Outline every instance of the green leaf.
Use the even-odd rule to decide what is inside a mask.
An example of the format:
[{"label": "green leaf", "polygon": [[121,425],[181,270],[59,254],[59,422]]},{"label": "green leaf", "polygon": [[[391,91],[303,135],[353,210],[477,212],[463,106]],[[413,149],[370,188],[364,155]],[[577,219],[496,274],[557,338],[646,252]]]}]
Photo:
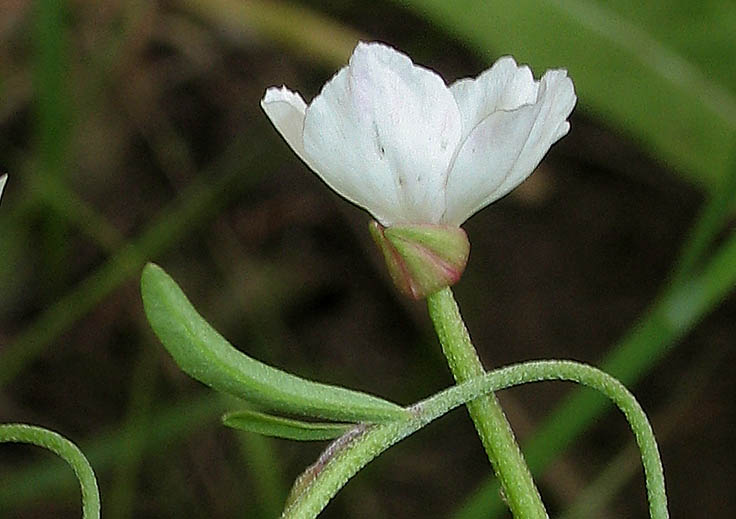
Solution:
[{"label": "green leaf", "polygon": [[224,425],[236,429],[273,437],[302,441],[317,441],[334,439],[342,435],[355,426],[354,424],[339,423],[307,422],[258,412],[251,410],[242,410],[225,414],[222,419]]},{"label": "green leaf", "polygon": [[719,177],[727,170],[736,135],[736,78],[732,59],[722,59],[736,54],[736,33],[733,29],[736,7],[733,2],[678,3],[679,12],[672,14],[669,3],[664,17],[659,3],[618,0],[606,2],[599,0],[394,0],[436,23],[471,47],[490,62],[501,54],[513,54],[518,61],[531,64],[537,75],[547,68],[567,68],[575,83],[580,107],[636,140],[649,152],[681,173],[709,188],[714,188]]},{"label": "green leaf", "polygon": [[368,394],[306,380],[259,362],[236,349],[201,317],[172,278],[156,265],[149,263],[143,270],[141,281],[142,298],[146,315],[155,333],[182,370],[197,380],[213,388],[267,408],[292,413],[334,420],[350,421],[381,422],[406,419],[410,412],[396,404]]}]

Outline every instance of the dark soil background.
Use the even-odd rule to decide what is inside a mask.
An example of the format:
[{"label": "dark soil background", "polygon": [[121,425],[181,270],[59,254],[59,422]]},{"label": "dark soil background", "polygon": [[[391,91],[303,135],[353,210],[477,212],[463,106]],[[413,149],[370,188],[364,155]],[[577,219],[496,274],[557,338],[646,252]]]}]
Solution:
[{"label": "dark soil background", "polygon": [[[258,108],[265,87],[284,83],[311,99],[337,67],[301,56],[257,33],[234,33],[198,17],[177,2],[151,3],[129,21],[123,1],[104,6],[77,0],[66,9],[69,67],[62,72],[68,89],[70,139],[63,181],[111,224],[123,240],[134,242],[153,220],[191,195],[190,186],[212,186],[229,169],[243,172],[227,189],[219,208],[204,215],[166,250],[146,258],[161,264],[224,335],[253,357],[301,375],[375,393],[402,403],[411,403],[452,383],[422,303],[407,302],[395,292],[367,232],[369,216],[336,196],[300,163]],[[465,224],[472,246],[469,266],[455,293],[486,367],[542,358],[570,358],[596,364],[647,308],[661,287],[703,199],[700,191],[648,157],[647,152],[579,109],[571,116],[572,129],[524,185]],[[142,313],[136,273],[78,318],[6,383],[0,396],[1,420],[37,423],[57,430],[81,445],[104,444],[115,434],[129,435],[124,449],[98,470],[105,517],[268,517],[277,511],[292,480],[318,456],[324,445],[249,439],[221,427],[216,412],[146,450],[139,447],[154,435],[162,410],[211,393],[179,371],[149,330]],[[25,226],[6,241],[14,247],[0,291],[0,352],[38,319],[63,297],[103,266],[111,251],[41,201],[19,210],[29,200],[41,200],[37,106],[34,96],[34,40],[27,34],[32,7],[20,1],[3,4],[0,65],[14,81],[0,95],[0,165],[11,174],[0,216]],[[733,375],[736,302],[732,297],[682,341],[634,390],[659,432],[673,517],[734,517],[736,379]],[[489,476],[489,467],[466,412],[458,410],[390,450],[352,480],[325,511],[324,518],[447,517]],[[392,4],[327,2],[317,7],[345,25],[403,50],[450,81],[488,68],[459,42]],[[552,515],[565,509],[632,439],[622,416],[610,411],[539,479]],[[500,397],[522,442],[571,387],[560,382],[508,390]],[[79,517],[78,496],[69,474],[67,486],[15,504],[0,504],[2,517]],[[597,517],[647,517],[643,480],[639,469]],[[37,463],[49,463],[50,456],[31,448],[3,446],[0,455],[0,486]],[[271,475],[253,461],[259,456],[274,456]],[[102,49],[123,25],[115,53]]]}]

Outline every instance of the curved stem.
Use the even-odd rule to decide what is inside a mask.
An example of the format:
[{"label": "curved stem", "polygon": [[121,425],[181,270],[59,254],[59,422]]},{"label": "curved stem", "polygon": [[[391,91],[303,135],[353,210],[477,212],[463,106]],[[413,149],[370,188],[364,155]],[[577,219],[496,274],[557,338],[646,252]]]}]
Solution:
[{"label": "curved stem", "polygon": [[306,471],[313,476],[311,481],[300,486],[296,495],[292,494],[282,519],[311,519],[317,516],[348,480],[373,459],[390,447],[456,407],[492,392],[525,383],[549,380],[564,380],[577,382],[597,390],[613,401],[626,416],[640,449],[645,475],[651,519],[669,519],[663,470],[654,434],[645,413],[632,394],[619,382],[609,375],[593,367],[570,361],[551,360],[523,363],[496,370],[445,390],[409,408],[413,413],[413,419],[369,426],[360,425],[332,444],[318,462]]},{"label": "curved stem", "polygon": [[83,516],[84,519],[100,519],[100,498],[96,479],[93,470],[82,452],[70,441],[58,434],[43,428],[22,424],[2,424],[0,428],[0,443],[7,442],[24,443],[31,444],[45,448],[55,453],[67,462],[72,468],[80,483],[81,488]]},{"label": "curved stem", "polygon": [[[548,517],[543,502],[515,438],[510,425],[496,397],[492,393],[467,404],[468,410],[504,493],[505,499],[514,517],[518,519],[535,519]],[[483,375],[485,371],[473,345],[450,288],[445,288],[427,297],[429,312],[455,380],[459,383]]]}]

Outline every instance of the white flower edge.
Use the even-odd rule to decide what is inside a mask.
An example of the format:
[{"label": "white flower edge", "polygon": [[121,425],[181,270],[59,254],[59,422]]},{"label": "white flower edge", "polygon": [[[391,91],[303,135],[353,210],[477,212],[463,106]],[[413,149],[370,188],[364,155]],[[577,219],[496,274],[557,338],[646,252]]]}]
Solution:
[{"label": "white flower edge", "polygon": [[[460,138],[460,123],[457,105],[442,79],[434,72],[414,65],[408,57],[382,44],[359,43],[348,64],[323,86],[321,93],[307,107],[299,95],[284,87],[268,89],[261,105],[277,129],[297,154],[331,188],[350,201],[366,209],[384,225],[418,222],[437,222],[444,211],[444,191],[445,171]],[[438,102],[445,110],[436,111]],[[401,104],[401,110],[392,109]]]},{"label": "white flower edge", "polygon": [[510,57],[503,57],[476,79],[461,79],[448,88],[435,72],[415,64],[405,55],[381,43],[359,43],[348,64],[333,77],[309,105],[297,94],[284,87],[268,89],[260,105],[279,132],[302,160],[330,187],[342,196],[367,210],[384,226],[403,224],[435,224],[460,225],[477,211],[503,196],[531,174],[551,145],[569,131],[567,119],[576,102],[573,84],[564,70],[550,70],[537,82],[528,67],[519,65]]},{"label": "white flower edge", "polygon": [[2,174],[4,175],[0,175],[0,201],[2,198],[3,192],[8,178],[8,174]]},{"label": "white flower edge", "polygon": [[[577,100],[572,83],[565,70],[548,70],[538,83],[527,66],[518,67],[512,57],[504,57],[475,80],[461,80],[450,87],[464,113],[472,111],[477,115],[466,120],[472,126],[458,151],[448,176],[446,191],[446,210],[441,223],[460,224],[481,209],[509,193],[532,173],[554,143],[568,133],[570,126],[567,118],[573,109]],[[470,81],[475,88],[475,101],[467,101]],[[485,92],[483,99],[479,101],[477,92]]]}]

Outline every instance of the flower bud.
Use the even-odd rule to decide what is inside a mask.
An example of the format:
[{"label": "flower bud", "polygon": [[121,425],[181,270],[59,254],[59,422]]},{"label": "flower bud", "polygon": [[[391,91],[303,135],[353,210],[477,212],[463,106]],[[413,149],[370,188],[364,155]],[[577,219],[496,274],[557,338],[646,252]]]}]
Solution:
[{"label": "flower bud", "polygon": [[382,251],[392,279],[401,292],[416,300],[423,299],[428,295],[457,282],[464,271],[469,256],[470,246],[466,233],[458,226],[426,224],[410,224],[385,227],[373,220],[369,226],[372,237]]}]

